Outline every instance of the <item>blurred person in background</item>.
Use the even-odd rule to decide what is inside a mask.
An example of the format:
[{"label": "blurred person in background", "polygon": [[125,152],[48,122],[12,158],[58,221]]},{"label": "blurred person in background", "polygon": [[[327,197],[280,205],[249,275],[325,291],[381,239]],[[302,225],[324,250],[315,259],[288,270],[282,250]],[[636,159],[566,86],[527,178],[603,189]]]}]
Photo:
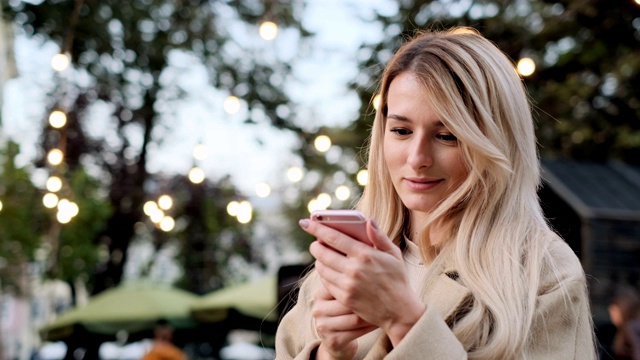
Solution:
[{"label": "blurred person in background", "polygon": [[613,340],[612,348],[614,353],[615,359],[622,360],[640,360],[640,295],[635,289],[628,287],[623,287],[616,292],[609,305],[608,309],[611,321],[616,326],[616,333]]},{"label": "blurred person in background", "polygon": [[159,320],[154,329],[154,341],[151,349],[143,356],[142,360],[186,360],[187,358],[180,348],[179,348],[173,344],[173,334],[174,330],[168,322],[164,320]]}]

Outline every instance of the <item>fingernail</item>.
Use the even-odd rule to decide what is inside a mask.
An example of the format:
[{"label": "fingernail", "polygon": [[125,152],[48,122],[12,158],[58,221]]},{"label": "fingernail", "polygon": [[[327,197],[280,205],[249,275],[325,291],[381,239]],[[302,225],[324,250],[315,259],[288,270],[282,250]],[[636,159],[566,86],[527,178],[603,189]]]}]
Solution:
[{"label": "fingernail", "polygon": [[371,219],[370,222],[371,220],[371,225],[372,225],[374,229],[378,230],[378,226],[375,220]]},{"label": "fingernail", "polygon": [[307,229],[309,225],[309,220],[305,219],[300,219],[298,223],[303,229]]}]

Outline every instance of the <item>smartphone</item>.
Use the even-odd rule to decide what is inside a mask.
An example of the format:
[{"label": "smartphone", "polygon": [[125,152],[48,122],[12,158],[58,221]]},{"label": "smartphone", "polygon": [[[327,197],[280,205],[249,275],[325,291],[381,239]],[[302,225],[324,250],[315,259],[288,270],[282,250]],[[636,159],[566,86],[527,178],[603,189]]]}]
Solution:
[{"label": "smartphone", "polygon": [[311,213],[311,220],[323,223],[323,224],[339,231],[355,239],[371,245],[366,232],[366,218],[363,213],[357,210],[317,210]]}]

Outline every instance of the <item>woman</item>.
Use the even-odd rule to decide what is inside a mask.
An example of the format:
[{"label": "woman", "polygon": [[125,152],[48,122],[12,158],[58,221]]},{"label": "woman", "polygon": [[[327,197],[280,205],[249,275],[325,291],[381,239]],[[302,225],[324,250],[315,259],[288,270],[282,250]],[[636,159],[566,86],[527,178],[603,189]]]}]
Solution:
[{"label": "woman", "polygon": [[404,45],[386,66],[380,86],[381,99],[370,137],[368,165],[370,181],[357,207],[370,218],[366,228],[372,247],[306,218],[299,225],[318,239],[310,245],[310,253],[316,258],[315,269],[303,282],[296,306],[284,317],[277,332],[276,353],[277,359],[418,359],[595,359],[595,348],[585,278],[580,263],[569,247],[550,229],[542,213],[537,195],[540,177],[533,123],[525,89],[510,60],[492,43],[470,28],[458,28],[448,31],[422,33]]}]

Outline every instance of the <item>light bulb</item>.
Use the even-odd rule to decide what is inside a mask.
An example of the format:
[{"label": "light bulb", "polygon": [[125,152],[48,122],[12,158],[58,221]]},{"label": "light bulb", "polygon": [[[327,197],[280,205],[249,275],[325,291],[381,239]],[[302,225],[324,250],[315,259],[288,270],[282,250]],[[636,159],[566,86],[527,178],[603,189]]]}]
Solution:
[{"label": "light bulb", "polygon": [[54,70],[60,72],[64,70],[68,67],[70,63],[70,59],[69,58],[66,54],[62,54],[60,53],[55,55],[54,55],[51,61],[51,65]]},{"label": "light bulb", "polygon": [[188,177],[191,182],[195,184],[198,184],[203,182],[205,178],[205,176],[204,172],[201,168],[197,167],[193,167],[189,172]]},{"label": "light bulb", "polygon": [[367,185],[368,181],[368,170],[364,169],[362,170],[361,170],[357,173],[356,178],[359,185],[363,186]]},{"label": "light bulb", "polygon": [[47,156],[47,160],[50,164],[56,166],[63,162],[64,156],[63,152],[59,149],[53,149],[49,151]]},{"label": "light bulb", "polygon": [[536,66],[534,62],[531,58],[523,58],[518,61],[517,66],[517,70],[521,75],[526,77],[531,75],[535,72]]},{"label": "light bulb", "polygon": [[235,96],[228,96],[225,100],[223,106],[226,112],[230,114],[234,114],[239,111],[240,107],[240,100]]},{"label": "light bulb", "polygon": [[314,141],[314,145],[317,151],[324,153],[324,152],[328,151],[332,144],[331,140],[328,136],[324,135],[319,135]]},{"label": "light bulb", "polygon": [[259,29],[259,33],[261,37],[265,40],[269,41],[275,39],[277,36],[278,31],[278,27],[277,24],[271,21],[265,21],[260,25]]},{"label": "light bulb", "polygon": [[58,110],[54,110],[50,115],[49,118],[49,122],[52,127],[57,128],[61,128],[66,124],[67,120],[66,114],[63,112]]}]

